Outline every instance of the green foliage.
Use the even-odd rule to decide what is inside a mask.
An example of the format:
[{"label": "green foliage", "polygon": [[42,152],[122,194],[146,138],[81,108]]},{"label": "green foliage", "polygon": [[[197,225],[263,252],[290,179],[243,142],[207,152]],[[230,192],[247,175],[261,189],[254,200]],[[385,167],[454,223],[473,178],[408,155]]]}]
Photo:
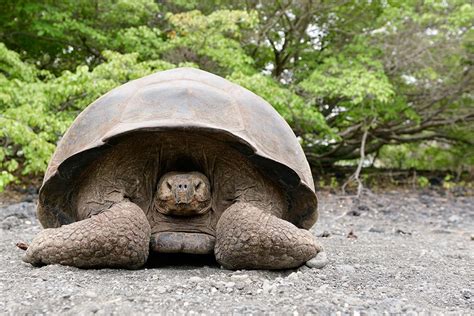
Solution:
[{"label": "green foliage", "polygon": [[424,188],[425,188],[430,185],[429,180],[429,179],[423,176],[419,176],[421,177],[417,177],[417,182],[419,186],[419,187]]},{"label": "green foliage", "polygon": [[326,134],[331,134],[330,130],[327,126],[323,117],[319,111],[305,103],[304,99],[289,89],[281,85],[270,77],[260,74],[245,75],[241,72],[234,72],[228,79],[250,90],[263,98],[273,105],[274,107],[293,127],[298,129],[302,132],[311,132],[315,131]]},{"label": "green foliage", "polygon": [[328,179],[320,179],[318,184],[319,184],[318,188],[327,188],[335,190],[339,188],[340,187],[339,183],[336,178],[337,177],[332,176]]},{"label": "green foliage", "polygon": [[247,72],[253,72],[251,65],[253,61],[244,51],[241,46],[239,41],[243,30],[251,28],[256,24],[257,20],[256,15],[252,12],[222,10],[214,12],[206,17],[200,11],[193,11],[177,14],[168,14],[168,19],[172,26],[174,27],[170,44],[175,47],[184,48],[191,50],[199,56],[205,56],[218,65],[221,69],[225,69],[229,72],[236,70]]},{"label": "green foliage", "polygon": [[2,72],[10,71],[7,75],[13,79],[8,80],[5,75],[1,78],[2,82],[0,93],[0,139],[4,140],[4,146],[0,148],[0,166],[2,167],[1,188],[16,179],[12,174],[41,174],[46,169],[47,163],[53,152],[57,141],[81,110],[100,96],[115,87],[130,80],[136,79],[159,70],[171,69],[175,66],[163,61],[153,61],[139,62],[136,54],[122,55],[114,52],[104,51],[105,62],[91,70],[86,66],[80,66],[74,72],[66,71],[57,77],[51,75],[46,79],[41,80],[33,77],[28,77],[29,81],[22,81],[10,75],[17,73],[24,68],[29,69],[29,65],[20,62],[11,68],[0,68]]},{"label": "green foliage", "polygon": [[60,137],[80,112],[102,94],[127,81],[161,70],[181,66],[197,67],[215,73],[247,88],[270,102],[288,122],[298,136],[312,166],[325,166],[340,162],[350,163],[359,157],[363,135],[367,129],[365,154],[377,154],[379,166],[406,168],[467,170],[474,166],[472,141],[474,137],[473,66],[474,54],[473,5],[461,0],[441,1],[335,1],[323,4],[306,1],[284,2],[187,1],[157,2],[152,0],[58,1],[5,0],[0,5],[0,189],[24,175],[42,175]]},{"label": "green foliage", "polygon": [[56,72],[67,69],[72,70],[80,64],[96,65],[104,61],[102,54],[122,30],[150,23],[158,12],[158,7],[153,0],[111,0],[91,1],[87,0],[69,1],[19,1],[5,0],[0,6],[0,32],[2,41],[10,48],[18,52],[25,53],[28,59],[43,68],[47,68]]},{"label": "green foliage", "polygon": [[359,109],[361,105],[377,103],[386,104],[393,100],[394,88],[385,73],[382,63],[376,59],[376,54],[368,48],[368,43],[361,42],[350,45],[339,53],[326,53],[328,56],[317,69],[315,69],[309,77],[301,82],[301,86],[306,90],[320,97],[331,99],[337,98],[343,100],[345,105]]},{"label": "green foliage", "polygon": [[442,170],[451,170],[459,172],[464,170],[468,170],[474,166],[474,147],[461,144],[457,146],[442,145],[434,142],[419,144],[409,144],[386,146],[380,151],[378,165],[382,167],[394,167],[400,169]]}]

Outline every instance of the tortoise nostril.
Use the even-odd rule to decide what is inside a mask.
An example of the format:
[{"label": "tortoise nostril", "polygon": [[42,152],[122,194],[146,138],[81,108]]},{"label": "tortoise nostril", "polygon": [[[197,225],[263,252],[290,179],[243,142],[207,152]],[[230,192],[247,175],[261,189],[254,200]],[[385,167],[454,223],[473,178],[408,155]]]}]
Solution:
[{"label": "tortoise nostril", "polygon": [[184,185],[185,190],[187,187],[187,185]]}]

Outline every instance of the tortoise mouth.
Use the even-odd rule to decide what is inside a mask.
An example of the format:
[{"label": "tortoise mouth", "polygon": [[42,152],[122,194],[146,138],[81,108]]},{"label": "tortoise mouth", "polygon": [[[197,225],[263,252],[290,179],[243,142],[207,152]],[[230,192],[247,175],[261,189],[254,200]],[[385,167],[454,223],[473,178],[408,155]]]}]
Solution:
[{"label": "tortoise mouth", "polygon": [[176,253],[199,254],[213,254],[216,238],[213,236],[205,233],[189,232],[160,232],[152,235],[150,241],[150,250],[159,253]]}]

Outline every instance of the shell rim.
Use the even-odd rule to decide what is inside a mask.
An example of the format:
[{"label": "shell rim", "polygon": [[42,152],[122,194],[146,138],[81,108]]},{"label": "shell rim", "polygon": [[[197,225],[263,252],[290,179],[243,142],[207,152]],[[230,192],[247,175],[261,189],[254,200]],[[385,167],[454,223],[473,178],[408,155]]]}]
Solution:
[{"label": "shell rim", "polygon": [[[294,179],[297,179],[291,189],[296,194],[302,190],[311,193],[314,198],[314,210],[306,215],[312,215],[307,224],[301,224],[301,227],[308,229],[316,222],[319,216],[318,205],[318,197],[314,189],[304,181],[294,169],[259,151],[258,147],[242,137],[231,132],[223,129],[199,125],[195,123],[187,125],[171,126],[146,125],[142,122],[139,126],[116,133],[114,129],[110,131],[103,137],[77,152],[72,154],[55,166],[56,170],[47,177],[49,178],[45,178],[39,190],[40,204],[44,199],[44,194],[52,180],[58,178],[64,181],[73,180],[63,175],[62,171],[74,160],[76,160],[90,152],[99,151],[106,148],[112,144],[116,139],[139,132],[173,131],[174,130],[201,131],[219,134],[225,134],[234,140],[243,145],[253,153],[251,155],[262,158],[271,165],[278,166],[279,169],[284,170]],[[48,166],[49,169],[54,166]]]}]

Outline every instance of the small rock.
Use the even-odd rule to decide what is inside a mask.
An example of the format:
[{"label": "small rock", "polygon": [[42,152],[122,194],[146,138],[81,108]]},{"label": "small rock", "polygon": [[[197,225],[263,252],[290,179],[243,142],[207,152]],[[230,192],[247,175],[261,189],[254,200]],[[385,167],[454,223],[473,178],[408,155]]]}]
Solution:
[{"label": "small rock", "polygon": [[166,293],[167,291],[167,289],[165,287],[161,286],[157,286],[155,289],[157,293],[162,294]]},{"label": "small rock", "polygon": [[27,243],[23,242],[17,242],[16,245],[19,249],[24,250],[24,251],[28,249],[29,245]]},{"label": "small rock", "polygon": [[328,284],[324,284],[320,286],[318,290],[320,292],[326,292],[326,291],[329,286]]},{"label": "small rock", "polygon": [[362,213],[358,210],[355,209],[350,211],[346,214],[349,215],[356,216],[360,216],[361,214]]},{"label": "small rock", "polygon": [[374,233],[384,233],[385,231],[384,229],[375,227],[371,227],[368,231]]},{"label": "small rock", "polygon": [[297,280],[302,274],[302,273],[298,271],[299,272],[293,272],[289,275],[288,275],[287,279],[292,280]]},{"label": "small rock", "polygon": [[199,283],[203,281],[203,279],[202,278],[197,276],[192,276],[194,277],[190,277],[189,280],[190,282]]},{"label": "small rock", "polygon": [[97,314],[100,310],[100,308],[95,304],[91,304],[93,305],[88,306],[85,308],[87,312],[90,312],[92,314]]},{"label": "small rock", "polygon": [[311,268],[321,269],[322,268],[328,264],[328,260],[327,255],[325,251],[322,251],[315,257],[306,262],[306,265]]},{"label": "small rock", "polygon": [[336,269],[339,273],[344,274],[350,274],[355,273],[355,268],[353,266],[349,265],[338,265]]},{"label": "small rock", "polygon": [[462,221],[460,220],[462,220],[460,216],[456,215],[453,215],[449,217],[448,220],[449,223],[458,223]]},{"label": "small rock", "polygon": [[96,293],[93,291],[87,291],[85,294],[86,296],[90,298],[93,298],[97,297],[97,293]]},{"label": "small rock", "polygon": [[249,275],[247,274],[232,274],[230,278],[234,280],[245,280],[249,278]]},{"label": "small rock", "polygon": [[5,230],[10,230],[11,228],[19,226],[21,224],[21,220],[18,217],[14,216],[7,216],[1,223],[1,228]]},{"label": "small rock", "polygon": [[431,231],[435,234],[449,234],[453,233],[452,231],[445,229],[435,229]]},{"label": "small rock", "polygon": [[275,285],[271,284],[268,280],[265,280],[263,283],[262,289],[264,294],[266,294],[270,293],[275,289]]},{"label": "small rock", "polygon": [[470,289],[463,289],[462,288],[461,293],[464,299],[470,299],[472,297],[472,293]]},{"label": "small rock", "polygon": [[348,233],[347,238],[353,239],[357,239],[358,238],[357,234],[356,236],[353,230],[352,230]]},{"label": "small rock", "polygon": [[332,236],[331,235],[331,233],[327,231],[324,231],[324,232],[316,236],[319,237],[324,237],[324,238]]},{"label": "small rock", "polygon": [[396,229],[395,232],[396,234],[405,235],[412,235],[412,233],[406,230],[398,229]]},{"label": "small rock", "polygon": [[234,287],[236,283],[234,282],[225,282],[224,286],[227,288],[232,288]]},{"label": "small rock", "polygon": [[237,283],[236,284],[236,288],[239,290],[243,290],[245,287],[245,283],[239,282]]}]

